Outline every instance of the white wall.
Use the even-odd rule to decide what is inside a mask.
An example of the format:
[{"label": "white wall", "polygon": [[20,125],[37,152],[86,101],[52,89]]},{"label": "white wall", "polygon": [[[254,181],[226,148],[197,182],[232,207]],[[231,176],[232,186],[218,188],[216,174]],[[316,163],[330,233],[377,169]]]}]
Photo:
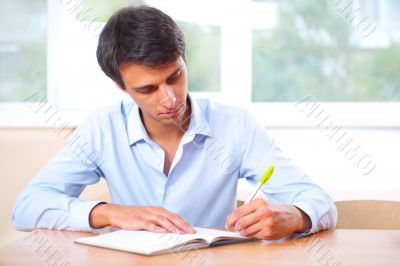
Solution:
[{"label": "white wall", "polygon": [[[345,153],[339,150],[324,134],[321,130],[315,129],[267,129],[275,138],[280,147],[305,170],[312,178],[317,183],[330,193],[335,200],[356,199],[368,198],[369,199],[375,199],[400,200],[400,129],[352,129],[346,130],[349,136],[353,137],[354,143],[358,143],[363,151],[368,153],[373,162],[376,163],[376,167],[369,175],[364,175],[362,171],[353,165],[353,161],[346,158]],[[241,188],[247,191],[249,188],[246,182],[241,182],[242,186]]]}]

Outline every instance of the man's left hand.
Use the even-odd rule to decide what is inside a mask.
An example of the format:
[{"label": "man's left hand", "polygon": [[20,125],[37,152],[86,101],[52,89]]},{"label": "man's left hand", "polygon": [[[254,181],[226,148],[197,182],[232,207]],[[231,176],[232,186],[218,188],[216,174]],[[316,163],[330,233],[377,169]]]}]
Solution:
[{"label": "man's left hand", "polygon": [[233,211],[226,219],[226,229],[231,230],[238,231],[241,235],[264,240],[272,240],[279,239],[297,232],[303,232],[311,228],[311,221],[307,214],[298,208],[292,205],[283,205],[271,203],[264,199],[259,198],[241,206]]}]

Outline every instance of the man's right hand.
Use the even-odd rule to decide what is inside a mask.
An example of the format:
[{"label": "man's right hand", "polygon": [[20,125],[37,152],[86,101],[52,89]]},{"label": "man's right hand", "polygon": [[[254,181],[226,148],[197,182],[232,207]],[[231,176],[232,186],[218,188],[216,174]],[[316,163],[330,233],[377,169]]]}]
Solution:
[{"label": "man's right hand", "polygon": [[95,206],[90,213],[89,218],[90,225],[94,228],[99,228],[107,226],[111,226],[129,230],[146,230],[159,233],[171,232],[176,233],[194,233],[196,232],[189,223],[185,221],[182,217],[165,209],[165,208],[154,206],[128,206],[113,204],[100,204]]}]

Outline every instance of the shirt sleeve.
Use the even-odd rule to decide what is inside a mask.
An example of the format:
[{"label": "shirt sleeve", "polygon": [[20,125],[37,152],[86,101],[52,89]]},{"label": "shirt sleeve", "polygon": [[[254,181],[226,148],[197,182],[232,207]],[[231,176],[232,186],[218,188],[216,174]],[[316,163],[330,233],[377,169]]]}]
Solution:
[{"label": "shirt sleeve", "polygon": [[32,230],[37,228],[60,229],[82,231],[91,230],[89,222],[89,214],[93,207],[100,203],[100,201],[86,201],[78,198],[86,185],[97,183],[103,174],[99,167],[101,160],[101,154],[100,146],[101,132],[97,120],[92,113],[88,118],[74,133],[65,145],[62,150],[55,155],[46,166],[42,168],[29,184],[20,194],[17,199],[13,212],[12,221],[16,229],[26,231]]},{"label": "shirt sleeve", "polygon": [[290,204],[297,207],[307,214],[310,218],[312,225],[310,230],[301,234],[303,235],[316,232],[322,230],[335,227],[337,220],[337,212],[336,207],[333,201],[323,189],[311,181],[310,177],[306,175],[304,171],[293,163],[280,149],[276,144],[273,138],[267,134],[266,130],[262,127],[247,113],[244,117],[243,126],[244,130],[240,138],[243,149],[239,176],[246,178],[251,184],[256,185],[258,180],[270,165],[274,164],[275,168],[274,172],[270,179],[262,188],[265,195],[271,202],[281,204]]}]

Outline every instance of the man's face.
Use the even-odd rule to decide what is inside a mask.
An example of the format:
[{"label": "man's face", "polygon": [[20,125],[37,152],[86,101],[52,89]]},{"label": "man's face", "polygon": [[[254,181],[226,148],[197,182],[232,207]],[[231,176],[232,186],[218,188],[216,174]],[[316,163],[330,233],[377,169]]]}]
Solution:
[{"label": "man's face", "polygon": [[160,66],[152,67],[136,64],[123,64],[120,68],[120,73],[125,86],[125,91],[134,100],[142,111],[143,119],[152,123],[160,123],[166,125],[180,125],[184,116],[186,108],[187,90],[188,84],[186,64],[180,56],[178,59],[170,63]]}]

